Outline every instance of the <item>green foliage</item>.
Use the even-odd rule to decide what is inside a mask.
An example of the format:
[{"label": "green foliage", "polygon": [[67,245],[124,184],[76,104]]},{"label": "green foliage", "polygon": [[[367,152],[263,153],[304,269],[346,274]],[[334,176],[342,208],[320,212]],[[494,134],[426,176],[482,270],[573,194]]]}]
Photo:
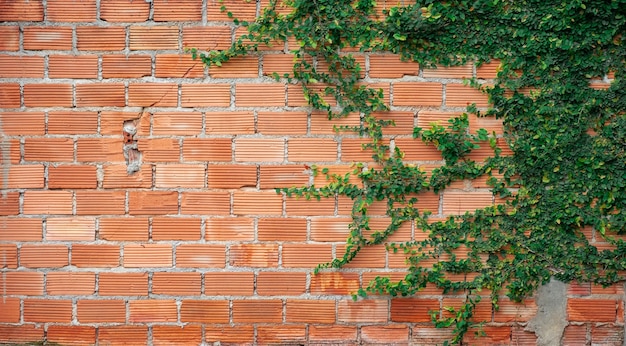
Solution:
[{"label": "green foliage", "polygon": [[[432,317],[437,327],[455,326],[455,343],[461,341],[470,324],[478,291],[491,290],[491,301],[497,309],[498,296],[503,293],[519,302],[553,277],[566,282],[577,280],[609,285],[624,279],[626,264],[626,244],[620,236],[626,232],[626,145],[626,51],[622,34],[626,31],[626,0],[579,0],[557,1],[527,0],[457,0],[449,1],[419,0],[405,6],[389,8],[381,18],[374,14],[374,0],[285,0],[283,4],[272,3],[255,22],[236,22],[250,30],[226,51],[191,52],[208,64],[220,65],[232,58],[256,51],[260,46],[294,39],[297,44],[292,74],[273,77],[291,83],[301,83],[311,107],[327,111],[330,119],[358,111],[363,119],[359,127],[347,128],[371,139],[366,146],[372,150],[376,168],[357,163],[353,171],[341,177],[322,169],[329,182],[324,186],[306,186],[278,190],[287,194],[317,199],[342,195],[353,199],[352,219],[345,255],[317,268],[341,268],[367,246],[386,243],[388,236],[408,221],[429,235],[426,240],[387,245],[388,250],[407,254],[408,275],[397,283],[380,276],[356,294],[363,297],[369,292],[403,296],[412,295],[430,283],[446,292],[466,292],[467,302],[449,318]],[[395,53],[424,67],[500,61],[497,77],[490,85],[475,79],[466,81],[489,96],[490,108],[468,107],[467,113],[504,119],[504,134],[501,139],[483,130],[470,134],[466,113],[446,126],[434,125],[429,129],[415,129],[414,137],[439,148],[446,163],[429,177],[417,167],[404,162],[401,148],[391,148],[383,142],[383,128],[393,124],[375,117],[372,113],[387,110],[381,91],[368,88],[361,83],[362,68],[345,48]],[[428,222],[429,211],[416,208],[420,196],[445,189],[453,181],[476,178],[487,174],[495,197],[506,198],[506,202],[438,222]],[[386,229],[370,229],[368,210],[375,201],[385,201],[391,222]],[[493,148],[493,156],[481,163],[468,159],[468,153],[482,145]],[[598,249],[583,233],[593,229],[595,240],[613,245]],[[496,142],[506,143],[514,154],[503,156]],[[611,73],[613,81],[604,88],[593,88]],[[425,260],[437,260],[433,266],[422,265]],[[352,184],[350,177],[357,177],[361,184]]]}]

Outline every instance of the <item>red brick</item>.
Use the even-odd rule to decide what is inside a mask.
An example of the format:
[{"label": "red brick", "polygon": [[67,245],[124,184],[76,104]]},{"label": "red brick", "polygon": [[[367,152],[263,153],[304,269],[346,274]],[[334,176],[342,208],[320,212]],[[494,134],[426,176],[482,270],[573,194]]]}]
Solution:
[{"label": "red brick", "polygon": [[221,192],[203,191],[201,192],[182,192],[181,203],[181,214],[206,215],[230,215],[230,194],[227,192]]},{"label": "red brick", "polygon": [[76,326],[54,325],[49,325],[47,331],[46,338],[48,342],[66,345],[77,344],[96,344],[96,328],[89,326]]},{"label": "red brick", "polygon": [[72,193],[68,191],[24,191],[23,214],[65,214],[67,215],[72,214]]},{"label": "red brick", "polygon": [[205,325],[205,342],[212,343],[218,342],[222,343],[239,345],[248,344],[253,344],[254,340],[254,327],[251,325],[224,326],[216,325]]},{"label": "red brick", "polygon": [[366,299],[355,302],[351,300],[340,300],[338,303],[338,313],[337,318],[338,322],[359,323],[364,323],[371,322],[376,323],[387,322],[388,320],[389,309],[387,300],[374,299]]},{"label": "red brick", "polygon": [[562,345],[573,346],[579,345],[587,341],[587,325],[575,325],[569,324],[571,325],[566,326],[563,332],[563,336],[561,340]]},{"label": "red brick", "polygon": [[[360,138],[343,138],[341,145],[341,161],[346,162],[374,162],[373,157],[374,153],[371,148],[366,149],[362,146],[370,141]],[[396,139],[397,141],[402,139]]]},{"label": "red brick", "polygon": [[282,322],[282,311],[283,309],[281,300],[274,300],[256,299],[254,300],[233,300],[233,310],[232,314],[234,323],[277,323]]},{"label": "red brick", "polygon": [[72,49],[72,27],[25,27],[23,33],[23,46],[25,50],[68,50]]},{"label": "red brick", "polygon": [[4,192],[0,199],[0,215],[19,215],[19,203],[20,205],[19,198],[19,192]]},{"label": "red brick", "polygon": [[183,300],[181,308],[181,322],[191,322],[211,324],[220,323],[229,323],[229,304],[228,300]]},{"label": "red brick", "polygon": [[45,134],[45,114],[42,112],[21,112],[1,112],[0,116],[2,120],[3,132],[6,135],[41,135]]},{"label": "red brick", "polygon": [[394,99],[393,104],[396,106],[441,106],[442,102],[443,89],[441,83],[423,82],[397,82],[393,84]]},{"label": "red brick", "polygon": [[47,128],[48,134],[97,134],[98,116],[97,112],[83,112],[61,111],[50,111],[48,114],[48,124]]},{"label": "red brick", "polygon": [[258,343],[267,345],[272,344],[280,344],[284,345],[291,344],[304,344],[306,341],[306,330],[304,325],[277,325],[273,326],[257,326],[257,339]]},{"label": "red brick", "polygon": [[467,212],[472,212],[477,209],[481,209],[487,206],[492,205],[493,197],[492,193],[488,191],[482,192],[474,192],[446,191],[443,195],[443,213],[446,215],[461,215]]},{"label": "red brick", "polygon": [[[384,243],[379,245],[367,246],[360,251],[356,258],[351,261],[345,268],[384,268],[386,264],[386,256],[387,252]],[[346,249],[341,249],[338,247],[336,251],[337,253],[336,257],[342,257]]]},{"label": "red brick", "polygon": [[43,165],[23,165],[17,166],[13,165],[9,167],[9,172],[8,181],[4,187],[7,188],[44,188],[44,169]]},{"label": "red brick", "polygon": [[409,341],[409,327],[405,325],[391,324],[393,325],[379,326],[364,326],[361,330],[361,337],[364,342],[375,344],[388,344],[405,343]]},{"label": "red brick", "polygon": [[251,296],[254,292],[254,272],[208,272],[204,274],[205,284],[204,294],[208,296]]},{"label": "red brick", "polygon": [[43,78],[44,74],[44,58],[37,56],[22,56],[0,55],[0,78]]},{"label": "red brick", "polygon": [[286,105],[285,92],[285,85],[276,83],[270,84],[237,84],[235,90],[235,105],[238,107],[253,107],[284,106]]},{"label": "red brick", "polygon": [[419,63],[408,61],[401,61],[398,55],[391,55],[388,54],[384,55],[370,55],[369,60],[369,78],[400,78],[406,75],[411,75],[416,76],[419,72]]},{"label": "red brick", "polygon": [[99,26],[78,26],[76,30],[77,40],[77,47],[79,50],[94,51],[119,51],[124,49],[126,45],[126,35],[125,28],[120,26],[103,27]]},{"label": "red brick", "polygon": [[292,54],[265,54],[263,57],[263,75],[267,76],[271,76],[275,73],[279,75],[280,77],[284,77],[285,74],[293,76],[293,68],[295,56]]},{"label": "red brick", "polygon": [[156,241],[163,240],[199,240],[201,236],[201,218],[180,218],[154,217],[152,223],[152,239]]},{"label": "red brick", "polygon": [[226,218],[211,218],[206,220],[205,239],[209,241],[253,241],[255,236],[254,227],[254,222],[252,218],[228,217]]},{"label": "red brick", "polygon": [[106,323],[125,322],[126,318],[126,305],[124,300],[78,300],[77,305],[77,320],[81,323]]},{"label": "red brick", "polygon": [[[214,165],[208,164],[208,187],[213,188],[236,189],[244,187],[256,187],[257,183],[257,169],[256,165]],[[185,155],[183,149],[183,155]]]},{"label": "red brick", "polygon": [[10,218],[2,217],[0,220],[0,241],[42,241],[42,220],[30,218]]},{"label": "red brick", "polygon": [[178,85],[171,83],[143,83],[139,84],[130,84],[128,90],[128,106],[132,106],[151,107],[155,106],[168,107],[176,107],[178,102]]},{"label": "red brick", "polygon": [[210,65],[208,72],[209,76],[213,78],[254,78],[259,76],[259,58],[255,56],[246,56],[234,58],[224,63],[220,66]]},{"label": "red brick", "polygon": [[592,345],[619,345],[623,344],[624,336],[624,327],[617,325],[618,326],[608,325],[593,325],[591,331],[591,339]]},{"label": "red brick", "polygon": [[20,108],[20,85],[16,83],[0,83],[0,107],[7,108]]},{"label": "red brick", "polygon": [[290,197],[286,199],[286,211],[288,216],[312,216],[333,215],[335,210],[335,202],[334,198],[323,198],[319,201],[314,199],[308,200],[302,198]]},{"label": "red brick", "polygon": [[179,48],[178,41],[179,30],[177,26],[153,26],[149,27],[139,26],[130,26],[130,50],[154,50],[177,49]]},{"label": "red brick", "polygon": [[335,309],[335,300],[320,300],[288,299],[286,302],[286,323],[313,323],[328,324],[336,322]]},{"label": "red brick", "polygon": [[36,107],[57,106],[72,107],[72,86],[68,84],[26,84],[24,87],[24,105],[28,107]]},{"label": "red brick", "polygon": [[183,244],[176,247],[176,268],[224,268],[225,264],[225,257],[226,251],[224,245],[210,244]]},{"label": "red brick", "polygon": [[196,48],[200,50],[223,50],[229,48],[231,45],[231,27],[227,26],[200,26],[196,27],[183,27],[183,47],[188,48]]},{"label": "red brick", "polygon": [[402,298],[404,299],[392,299],[391,304],[391,321],[396,322],[428,322],[432,320],[429,314],[430,311],[439,311],[440,307],[439,301],[435,299]]},{"label": "red brick", "polygon": [[130,191],[128,205],[130,215],[153,215],[176,214],[178,213],[178,193],[174,191]]},{"label": "red brick", "polygon": [[322,326],[310,325],[309,328],[309,340],[312,342],[318,342],[321,344],[328,344],[326,343],[341,345],[345,344],[350,345],[356,344],[357,330],[355,326],[349,326],[335,325],[327,326],[321,325]]},{"label": "red brick", "polygon": [[21,325],[4,325],[0,324],[0,342],[17,343],[24,343],[31,342],[34,340],[43,340],[44,336],[44,330],[43,326],[37,326],[33,324]]},{"label": "red brick", "polygon": [[[3,296],[0,302],[0,322],[5,323],[20,323],[20,298],[13,298],[7,297],[9,298]],[[0,336],[0,342],[4,341],[2,336]],[[0,333],[2,330],[0,328]]]},{"label": "red brick", "polygon": [[78,165],[60,165],[58,166],[50,166],[48,170],[48,187],[51,189],[74,188],[97,188],[96,166]]},{"label": "red brick", "polygon": [[27,299],[24,300],[23,317],[25,322],[60,322],[69,323],[72,318],[72,300]]},{"label": "red brick", "polygon": [[81,107],[87,107],[91,106],[95,107],[116,106],[125,106],[125,88],[123,84],[117,83],[91,83],[89,84],[80,84],[76,85],[76,106]]},{"label": "red brick", "polygon": [[311,221],[311,240],[318,241],[325,241],[340,242],[345,241],[349,233],[348,225],[353,221],[349,218],[313,218]]},{"label": "red brick", "polygon": [[46,222],[46,240],[57,241],[93,241],[95,237],[95,219],[89,218],[63,217],[65,218],[48,218]]},{"label": "red brick", "polygon": [[152,169],[151,165],[141,165],[139,171],[129,175],[127,171],[126,165],[117,165],[104,165],[103,168],[104,173],[103,184],[103,188],[107,189],[112,188],[148,188],[152,187]]},{"label": "red brick", "polygon": [[[0,44],[0,50],[5,51],[19,51],[19,26],[2,26],[0,29],[0,36],[4,38]],[[6,12],[0,11],[0,15]],[[11,4],[15,4],[18,2],[11,2]],[[43,11],[41,17],[43,19]]]},{"label": "red brick", "polygon": [[46,274],[46,293],[49,295],[93,295],[95,291],[95,274],[87,272],[50,272]]},{"label": "red brick", "polygon": [[123,266],[129,268],[154,267],[171,267],[173,263],[172,248],[170,244],[126,244],[124,247]]},{"label": "red brick", "polygon": [[18,267],[17,262],[18,264],[17,257],[17,244],[0,244],[0,269],[8,268],[15,269]]},{"label": "red brick", "polygon": [[98,292],[99,296],[144,296],[148,294],[148,275],[145,273],[124,273],[103,272],[99,273]]},{"label": "red brick", "polygon": [[[249,21],[254,19],[256,15],[256,3],[248,2],[244,0],[225,0],[221,2],[209,2],[207,5],[207,19],[210,21],[232,21],[232,18],[227,15],[227,11],[232,13],[232,17],[241,20],[245,20]],[[226,11],[221,10],[222,6],[225,6]]]},{"label": "red brick", "polygon": [[181,95],[181,103],[182,107],[226,107],[230,106],[230,100],[231,96],[230,92],[231,86],[228,84],[183,84],[181,87],[182,94]]},{"label": "red brick", "polygon": [[81,268],[89,268],[93,267],[104,268],[113,268],[119,266],[120,249],[118,245],[98,244],[72,244],[72,257],[71,261],[72,265]]},{"label": "red brick", "polygon": [[303,294],[306,290],[306,284],[307,278],[305,272],[267,272],[263,271],[258,273],[257,278],[257,284],[256,286],[257,294],[263,296],[279,296],[283,295],[296,296]]},{"label": "red brick", "polygon": [[230,251],[230,265],[240,267],[255,267],[259,268],[278,267],[278,244],[236,244],[231,246]]},{"label": "red brick", "polygon": [[258,241],[306,241],[307,235],[307,223],[305,219],[297,218],[262,218],[258,220]]},{"label": "red brick", "polygon": [[202,3],[194,0],[179,0],[175,2],[164,0],[155,0],[153,4],[154,8],[154,21],[158,22],[177,21],[200,21],[202,18]]},{"label": "red brick", "polygon": [[88,190],[78,190],[75,195],[76,203],[76,215],[101,215],[112,214],[110,215],[124,214],[125,208],[125,202],[126,196],[125,191]]},{"label": "red brick", "polygon": [[511,301],[507,299],[501,299],[498,304],[500,309],[494,312],[494,322],[527,322],[535,316],[537,312],[537,306],[534,300],[528,299],[521,303],[516,303]]},{"label": "red brick", "polygon": [[617,301],[614,300],[596,299],[568,298],[567,308],[568,318],[570,321],[593,322],[616,322]]},{"label": "red brick", "polygon": [[205,187],[205,169],[204,164],[157,164],[155,172],[155,188],[201,188]]},{"label": "red brick", "polygon": [[148,239],[149,227],[148,218],[132,218],[120,217],[118,218],[100,218],[99,223],[99,237],[104,240],[119,241],[147,241]]},{"label": "red brick", "polygon": [[197,135],[201,133],[203,124],[202,113],[196,112],[161,112],[153,114],[153,135],[157,136],[160,135],[176,135],[180,136],[191,135]]},{"label": "red brick", "polygon": [[37,161],[60,162],[70,162],[74,160],[74,147],[73,140],[69,138],[26,138],[24,146],[24,159],[27,161]]},{"label": "red brick", "polygon": [[500,69],[500,64],[501,64],[499,60],[492,60],[491,62],[482,64],[481,66],[477,66],[476,69],[476,77],[482,79],[492,79],[496,78],[498,70]]},{"label": "red brick", "polygon": [[98,56],[94,55],[83,55],[79,56],[63,55],[49,55],[48,71],[49,78],[72,78],[76,79],[81,78],[97,78],[98,74]]},{"label": "red brick", "polygon": [[282,212],[282,196],[273,191],[234,191],[233,206],[233,213],[237,215],[280,215]]},{"label": "red brick", "polygon": [[100,19],[109,22],[140,22],[147,21],[149,17],[150,7],[150,3],[130,0],[106,0],[101,2],[100,7]]},{"label": "red brick", "polygon": [[338,157],[338,147],[337,143],[334,139],[320,138],[290,138],[288,141],[288,161],[324,161],[335,162]]},{"label": "red brick", "polygon": [[46,19],[55,22],[93,22],[96,18],[96,0],[82,0],[69,3],[62,0],[48,0],[46,10]]},{"label": "red brick", "polygon": [[172,300],[161,300],[152,299],[148,300],[142,300],[130,301],[129,306],[130,315],[129,322],[173,322],[177,321],[177,310],[176,301]]},{"label": "red brick", "polygon": [[251,134],[255,133],[255,121],[254,113],[251,111],[232,111],[227,112],[206,112],[206,130],[207,134],[223,134],[227,135],[246,134]]},{"label": "red brick", "polygon": [[102,78],[138,78],[146,76],[150,76],[152,72],[151,57],[147,55],[125,55],[118,54],[114,55],[103,55],[102,60]]},{"label": "red brick", "polygon": [[446,87],[446,106],[451,107],[464,107],[474,103],[479,107],[488,107],[488,102],[487,95],[469,86],[461,84],[447,84]]},{"label": "red brick", "polygon": [[282,253],[282,263],[284,267],[315,268],[318,264],[328,262],[332,259],[332,246],[324,244],[297,244],[288,243],[283,244]]},{"label": "red brick", "polygon": [[160,138],[158,139],[140,139],[138,142],[138,149],[143,155],[144,162],[178,162],[180,158],[180,145],[178,139],[164,138]]},{"label": "red brick", "polygon": [[289,135],[306,134],[307,130],[307,114],[304,112],[272,112],[262,111],[258,113],[258,132],[264,135]]},{"label": "red brick", "polygon": [[266,166],[264,165],[260,167],[260,188],[263,189],[267,188],[288,187],[306,185],[309,181],[310,174],[305,165],[282,165]]},{"label": "red brick", "polygon": [[185,138],[183,144],[183,160],[188,162],[198,161],[207,162],[205,161],[214,162],[228,162],[232,161],[232,140],[229,138]]},{"label": "red brick", "polygon": [[9,1],[0,3],[0,21],[8,21],[6,22],[15,21],[42,21],[44,17],[44,11],[42,1],[17,0],[15,1]]},{"label": "red brick", "polygon": [[147,345],[148,330],[148,326],[136,325],[122,325],[120,326],[102,326],[98,328],[98,343],[102,345],[118,344],[137,345]]},{"label": "red brick", "polygon": [[359,287],[359,277],[358,273],[327,272],[322,272],[311,276],[310,290],[311,294],[320,295],[347,295],[355,293]]},{"label": "red brick", "polygon": [[482,326],[479,328],[472,328],[466,333],[464,338],[463,343],[471,344],[475,344],[498,345],[507,344],[511,342],[511,337],[512,331],[510,326]]},{"label": "red brick", "polygon": [[239,162],[259,162],[263,161],[270,162],[280,162],[284,161],[285,153],[285,140],[280,138],[239,138],[235,140],[235,160]]},{"label": "red brick", "polygon": [[181,273],[176,273],[158,272],[153,274],[152,283],[152,293],[160,295],[174,295],[178,296],[201,295],[201,283],[202,281],[200,273],[189,272]]},{"label": "red brick", "polygon": [[194,344],[202,344],[202,327],[198,325],[172,326],[168,325],[155,325],[153,328],[152,340],[154,345],[168,345],[185,344],[189,345]]},{"label": "red brick", "polygon": [[43,273],[39,272],[17,271],[19,272],[11,271],[7,271],[0,275],[0,282],[2,289],[4,295],[17,295],[38,296],[44,294],[44,277]]}]

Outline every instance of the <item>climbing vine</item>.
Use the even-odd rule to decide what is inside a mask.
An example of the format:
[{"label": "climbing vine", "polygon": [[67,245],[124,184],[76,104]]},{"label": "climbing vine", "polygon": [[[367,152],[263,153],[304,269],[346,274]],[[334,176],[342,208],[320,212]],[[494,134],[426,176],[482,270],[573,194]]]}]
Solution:
[{"label": "climbing vine", "polygon": [[[346,175],[334,175],[324,168],[315,168],[313,173],[325,175],[328,184],[278,189],[283,194],[319,199],[346,196],[354,201],[345,255],[317,268],[339,268],[350,262],[365,247],[386,243],[389,251],[407,254],[408,275],[397,282],[381,276],[355,294],[382,293],[394,296],[409,296],[430,284],[448,292],[465,292],[466,304],[445,317],[435,312],[432,319],[438,327],[455,326],[454,343],[461,343],[464,335],[472,326],[473,309],[484,289],[491,290],[491,302],[497,308],[499,294],[505,294],[519,302],[553,277],[566,282],[577,280],[609,285],[624,279],[626,268],[626,212],[626,48],[626,0],[453,0],[447,1],[419,0],[377,12],[374,0],[287,0],[271,2],[253,22],[233,20],[249,30],[226,51],[190,52],[207,64],[220,65],[234,57],[251,54],[263,46],[288,43],[294,58],[293,72],[273,78],[302,85],[310,106],[327,112],[330,119],[360,113],[362,122],[357,126],[339,128],[370,138],[365,147],[372,151],[376,166],[359,163]],[[444,163],[428,175],[420,167],[404,162],[402,148],[390,146],[383,138],[383,129],[394,124],[374,115],[389,109],[381,91],[364,86],[362,67],[349,52],[356,50],[374,52],[392,52],[423,67],[450,66],[469,63],[500,62],[496,78],[488,83],[472,77],[466,83],[488,95],[489,107],[481,109],[473,105],[446,125],[414,130],[414,138],[440,149]],[[421,195],[441,192],[454,181],[477,178],[485,175],[494,195],[504,202],[441,221],[428,220],[430,211],[417,208]],[[470,134],[467,114],[503,119],[504,134],[500,137],[482,130]],[[427,234],[426,240],[391,243],[386,239],[408,221]],[[369,210],[374,203],[384,201],[390,222],[386,229],[371,229]],[[494,154],[482,162],[471,161],[469,153],[480,147],[490,147]],[[503,143],[513,154],[502,155]],[[607,244],[598,249],[592,239]]]}]

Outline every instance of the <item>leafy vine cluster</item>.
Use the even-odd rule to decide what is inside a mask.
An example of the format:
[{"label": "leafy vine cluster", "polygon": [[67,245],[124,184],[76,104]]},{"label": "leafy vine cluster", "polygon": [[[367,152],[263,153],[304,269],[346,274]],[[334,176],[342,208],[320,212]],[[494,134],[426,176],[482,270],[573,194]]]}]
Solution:
[{"label": "leafy vine cluster", "polygon": [[[484,288],[491,291],[491,302],[497,308],[499,294],[505,294],[515,301],[523,300],[552,277],[567,282],[575,280],[607,285],[623,280],[626,272],[626,243],[621,235],[626,232],[626,111],[626,0],[578,0],[556,1],[532,0],[419,0],[377,13],[374,0],[286,0],[271,2],[254,22],[234,21],[249,30],[226,51],[190,52],[207,64],[219,65],[235,57],[253,53],[260,47],[278,42],[297,42],[292,74],[274,75],[275,79],[303,85],[310,106],[326,111],[331,119],[357,112],[362,115],[360,126],[340,128],[370,138],[366,146],[373,151],[376,168],[359,163],[345,177],[317,168],[316,173],[326,175],[327,185],[278,189],[285,194],[318,199],[342,195],[353,199],[352,220],[345,255],[317,268],[339,268],[351,261],[365,247],[385,243],[390,251],[406,253],[408,274],[397,282],[381,276],[355,294],[381,293],[397,296],[410,296],[429,284],[448,292],[465,292],[466,304],[446,317],[432,314],[436,326],[455,328],[454,344],[462,342],[463,336],[473,325],[473,310]],[[381,90],[367,88],[361,80],[362,68],[349,51],[392,52],[423,67],[452,66],[472,62],[480,64],[494,60],[500,62],[496,79],[489,85],[478,79],[467,79],[467,83],[488,95],[490,106],[484,110],[470,105],[465,113],[444,126],[434,125],[428,129],[414,129],[414,138],[438,147],[446,163],[428,175],[418,167],[404,162],[402,148],[391,148],[383,139],[383,129],[394,124],[374,115],[388,109]],[[429,211],[415,207],[423,194],[440,192],[455,181],[476,178],[486,176],[494,194],[507,202],[436,222],[428,221]],[[503,139],[482,130],[471,134],[468,129],[468,114],[503,119]],[[427,234],[426,240],[389,243],[387,238],[408,221]],[[368,209],[376,202],[385,201],[390,221],[387,229],[370,229]],[[482,163],[470,160],[467,155],[481,146],[491,146],[494,154]],[[513,154],[503,156],[496,143],[505,140]],[[611,245],[598,248],[591,243],[589,234]]]}]

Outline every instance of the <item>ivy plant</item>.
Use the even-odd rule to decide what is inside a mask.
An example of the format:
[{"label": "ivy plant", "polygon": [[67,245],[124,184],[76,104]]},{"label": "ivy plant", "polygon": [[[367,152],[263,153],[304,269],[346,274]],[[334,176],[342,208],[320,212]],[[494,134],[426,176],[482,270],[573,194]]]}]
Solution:
[{"label": "ivy plant", "polygon": [[[578,0],[556,1],[530,0],[415,0],[377,12],[375,0],[285,0],[271,2],[253,22],[234,21],[248,30],[228,50],[203,52],[191,49],[193,56],[217,66],[235,57],[252,54],[262,46],[276,45],[294,55],[293,72],[273,78],[302,85],[307,99],[312,108],[326,111],[330,119],[360,113],[361,125],[339,129],[364,135],[376,166],[358,162],[347,175],[331,174],[325,167],[313,171],[326,176],[328,184],[278,189],[278,193],[315,199],[347,196],[354,202],[345,255],[317,268],[340,268],[351,261],[365,247],[385,243],[389,251],[405,253],[409,270],[402,281],[379,276],[354,296],[381,293],[393,296],[410,296],[430,284],[445,292],[465,292],[466,304],[445,317],[435,311],[432,316],[436,326],[456,328],[452,343],[461,343],[465,333],[473,327],[473,310],[485,288],[491,292],[490,299],[496,310],[501,293],[519,302],[553,277],[565,282],[584,281],[608,286],[624,279],[626,268],[626,212],[626,46],[626,0]],[[392,52],[425,68],[497,61],[499,65],[495,80],[466,79],[466,83],[488,95],[489,108],[468,107],[465,113],[446,124],[414,129],[414,138],[440,149],[444,163],[428,175],[418,166],[405,162],[402,148],[389,146],[383,137],[384,128],[394,124],[374,114],[389,110],[381,90],[368,88],[363,81],[363,68],[350,52]],[[503,202],[437,222],[427,219],[432,211],[417,208],[422,195],[441,192],[454,181],[477,178],[485,175],[495,197]],[[498,118],[503,120],[504,132],[500,137],[482,130],[470,134],[467,115]],[[424,239],[390,244],[388,237],[409,221],[428,236]],[[375,202],[385,201],[389,225],[384,229],[371,229],[369,210]],[[494,154],[480,163],[470,159],[472,151],[482,146],[492,148]],[[512,154],[503,155],[502,142]]]}]

